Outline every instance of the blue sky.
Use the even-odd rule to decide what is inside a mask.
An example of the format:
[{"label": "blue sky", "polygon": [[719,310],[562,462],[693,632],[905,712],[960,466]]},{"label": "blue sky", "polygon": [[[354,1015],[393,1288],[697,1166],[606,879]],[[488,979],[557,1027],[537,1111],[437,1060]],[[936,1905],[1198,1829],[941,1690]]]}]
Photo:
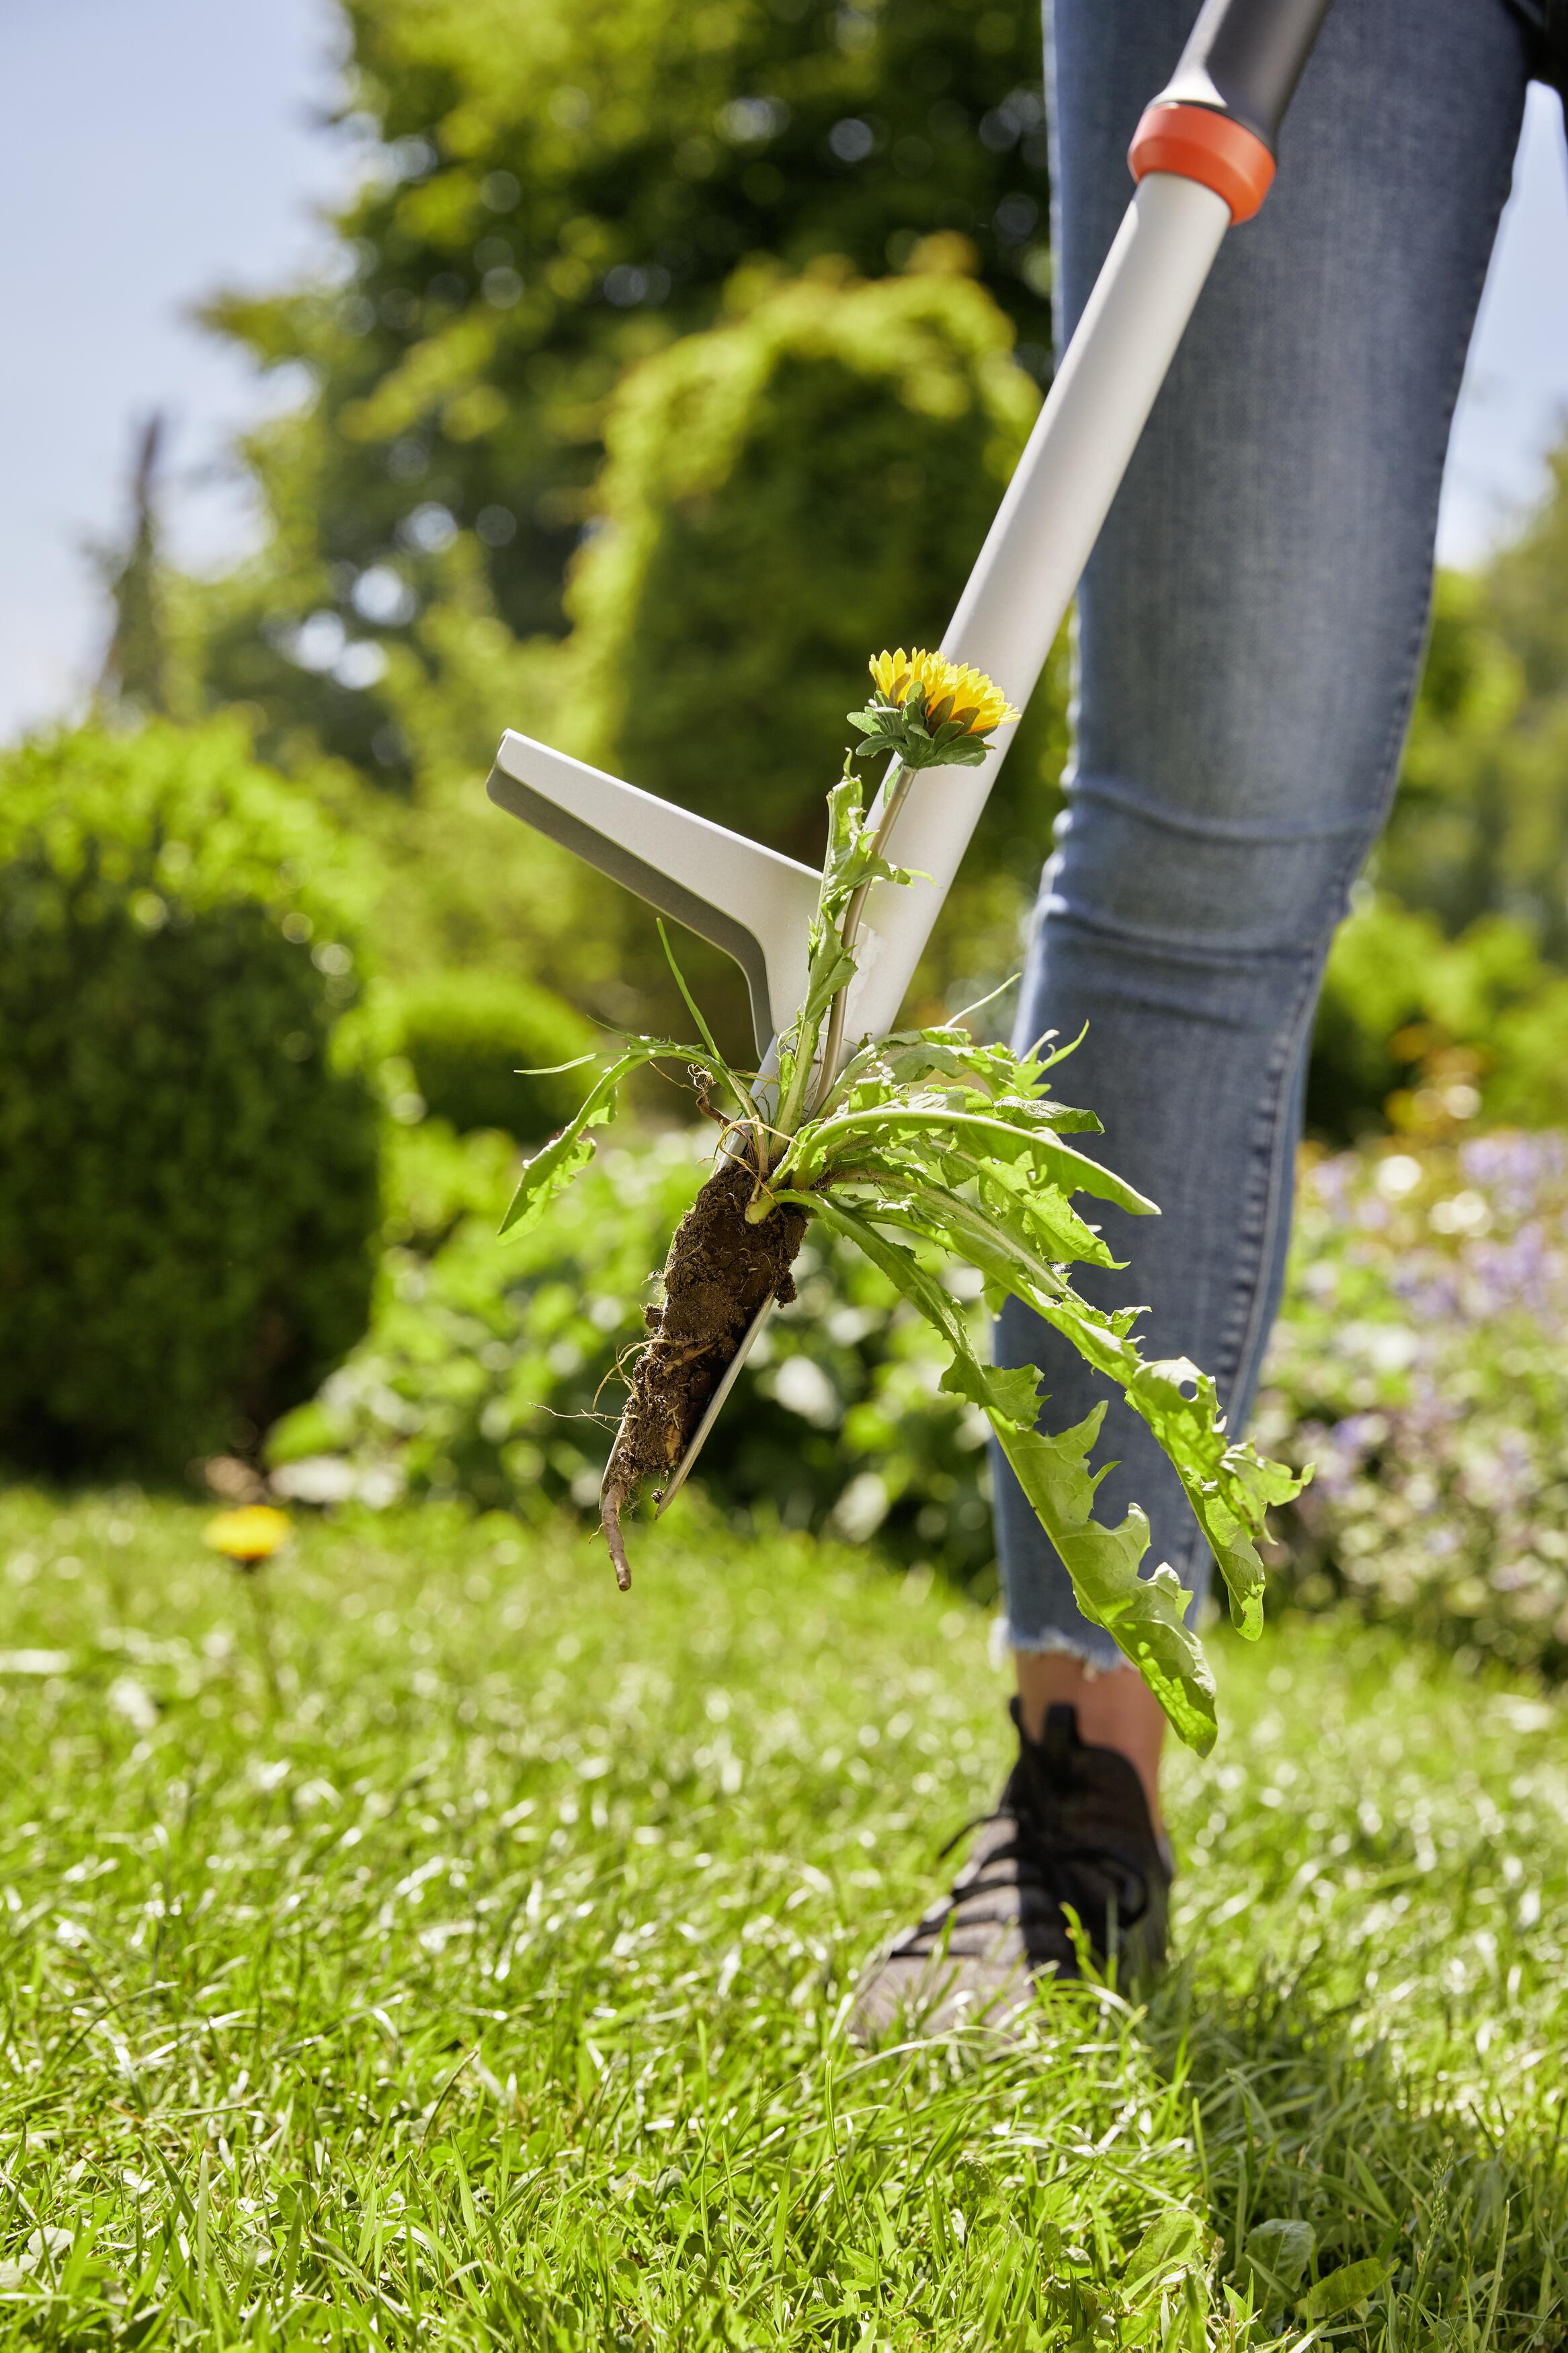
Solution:
[{"label": "blue sky", "polygon": [[[320,127],[333,88],[333,16],[325,0],[0,0],[0,84],[10,99],[0,155],[0,298],[12,332],[0,372],[0,737],[69,707],[94,672],[103,619],[82,543],[120,522],[133,420],[160,406],[174,419],[172,529],[178,557],[214,565],[242,550],[251,525],[242,491],[222,455],[232,430],[262,411],[258,382],[241,364],[188,323],[188,305],[219,282],[262,288],[291,276],[325,249],[314,209],[346,186],[355,167],[351,145]],[[1511,206],[1487,293],[1451,453],[1440,548],[1447,561],[1472,562],[1528,503],[1540,480],[1541,453],[1568,418],[1568,203],[1557,102],[1535,90]]]},{"label": "blue sky", "polygon": [[219,282],[263,288],[289,275],[324,249],[312,208],[347,185],[353,151],[319,126],[333,88],[331,15],[321,0],[0,0],[0,85],[10,100],[0,153],[0,298],[13,333],[0,369],[0,737],[68,703],[97,664],[103,626],[82,542],[120,523],[134,419],[165,407],[174,425],[175,551],[186,560],[213,561],[245,543],[245,501],[219,467],[226,438],[261,408],[255,375],[186,320],[188,305]]}]

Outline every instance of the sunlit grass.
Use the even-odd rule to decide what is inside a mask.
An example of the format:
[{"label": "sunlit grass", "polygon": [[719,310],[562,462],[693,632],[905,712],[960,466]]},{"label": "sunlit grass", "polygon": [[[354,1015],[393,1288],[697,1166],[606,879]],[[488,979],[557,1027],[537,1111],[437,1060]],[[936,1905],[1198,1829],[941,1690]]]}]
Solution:
[{"label": "sunlit grass", "polygon": [[749,1546],[695,1522],[640,1534],[630,1598],[574,1530],[525,1544],[509,1524],[417,1515],[305,1530],[268,1571],[281,1711],[273,1710],[240,1578],[201,1546],[202,1512],[122,1497],[0,1503],[5,2042],[0,2081],[0,2340],[35,2345],[258,2345],[1550,2348],[1568,2342],[1568,2154],[1562,2143],[1568,1974],[1568,1721],[1557,1706],[1333,1624],[1285,1622],[1255,1651],[1221,1644],[1222,1745],[1173,1776],[1182,1964],[1145,2013],[1094,1989],[1057,1995],[1016,2049],[973,2039],[866,2056],[843,2039],[845,1999],[877,1940],[930,1892],[934,1849],[995,1791],[1006,1732],[982,1614],[952,1594],[786,1537]]}]

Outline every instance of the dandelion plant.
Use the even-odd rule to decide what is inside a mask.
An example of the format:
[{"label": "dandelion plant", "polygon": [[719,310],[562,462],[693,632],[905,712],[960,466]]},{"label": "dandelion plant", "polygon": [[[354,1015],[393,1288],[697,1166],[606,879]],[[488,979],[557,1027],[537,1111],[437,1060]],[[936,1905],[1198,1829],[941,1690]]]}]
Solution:
[{"label": "dandelion plant", "polygon": [[[723,1057],[676,969],[700,1043],[636,1037],[604,1071],[574,1120],[526,1165],[501,1230],[531,1223],[594,1155],[592,1130],[613,1116],[618,1086],[638,1065],[669,1060],[688,1066],[699,1108],[720,1126],[715,1168],[674,1235],[605,1477],[601,1521],[620,1585],[630,1584],[622,1514],[645,1484],[673,1472],[759,1310],[795,1296],[790,1269],[812,1219],[855,1243],[938,1332],[950,1358],[942,1387],[979,1406],[1071,1579],[1080,1606],[1142,1672],[1180,1736],[1203,1752],[1215,1739],[1214,1683],[1198,1641],[1184,1620],[1189,1599],[1168,1564],[1142,1574],[1149,1523],[1136,1504],[1112,1527],[1093,1514],[1100,1472],[1089,1461],[1106,1407],[1063,1431],[1041,1430],[1041,1376],[1036,1367],[996,1369],[976,1356],[965,1319],[932,1267],[933,1252],[979,1270],[990,1304],[1020,1299],[1128,1399],[1170,1458],[1224,1578],[1236,1624],[1249,1636],[1260,1630],[1264,1575],[1257,1546],[1268,1506],[1289,1499],[1302,1482],[1226,1432],[1213,1380],[1186,1359],[1147,1360],[1134,1334],[1141,1309],[1101,1310],[1073,1289],[1071,1268],[1120,1264],[1074,1197],[1149,1215],[1155,1206],[1068,1139],[1101,1123],[1054,1098],[1051,1073],[1070,1050],[980,1044],[957,1023],[845,1041],[846,999],[866,893],[873,882],[910,883],[885,853],[909,782],[920,770],[981,762],[995,729],[1017,717],[988,678],[929,653],[898,651],[872,660],[872,699],[850,722],[862,737],[828,797],[828,841],[811,933],[806,988],[767,1073],[738,1070]],[[868,813],[856,760],[892,755],[886,789]]]},{"label": "dandelion plant", "polygon": [[247,1586],[253,1618],[258,1654],[273,1713],[280,1712],[283,1703],[266,1574],[268,1563],[289,1540],[292,1526],[286,1514],[267,1504],[247,1504],[222,1512],[208,1521],[203,1532],[205,1545],[229,1561]]}]

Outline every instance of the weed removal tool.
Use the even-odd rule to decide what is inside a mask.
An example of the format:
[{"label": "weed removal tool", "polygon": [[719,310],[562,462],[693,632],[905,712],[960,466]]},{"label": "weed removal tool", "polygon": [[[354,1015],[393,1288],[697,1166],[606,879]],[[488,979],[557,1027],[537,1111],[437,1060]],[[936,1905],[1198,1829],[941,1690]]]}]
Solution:
[{"label": "weed removal tool", "polygon": [[[1258,212],[1275,174],[1275,135],[1331,0],[1206,0],[1172,80],[1142,114],[1129,155],[1136,190],[941,647],[948,664],[984,670],[1008,703],[1026,706],[1227,229]],[[781,1028],[812,985],[807,932],[826,903],[824,878],[757,843],[519,733],[506,733],[489,782],[489,797],[734,957],[746,977],[757,1046],[766,1074],[777,1068]],[[1008,745],[1006,733],[940,778],[893,760],[861,831],[858,809],[850,826],[858,852],[873,851],[847,913],[854,966],[823,1036],[812,1031],[818,1109],[838,1076],[845,1039],[856,1047],[889,1033]],[[668,1481],[665,1504],[681,1485],[775,1295],[769,1287]],[[880,855],[895,846],[900,875]]]}]

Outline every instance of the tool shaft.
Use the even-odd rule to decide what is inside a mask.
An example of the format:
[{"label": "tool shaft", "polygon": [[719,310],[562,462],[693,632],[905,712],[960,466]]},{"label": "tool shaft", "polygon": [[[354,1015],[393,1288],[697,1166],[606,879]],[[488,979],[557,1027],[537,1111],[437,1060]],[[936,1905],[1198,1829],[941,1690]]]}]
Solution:
[{"label": "tool shaft", "polygon": [[[1194,180],[1156,172],[1141,183],[1008,488],[942,644],[945,655],[984,669],[1020,709],[1029,699],[1230,221],[1225,199]],[[930,878],[908,887],[876,884],[868,901],[856,980],[847,993],[847,1035],[879,1034],[892,1024],[1006,751],[1009,730],[981,768],[929,771],[916,777],[889,849],[899,863]]]}]

